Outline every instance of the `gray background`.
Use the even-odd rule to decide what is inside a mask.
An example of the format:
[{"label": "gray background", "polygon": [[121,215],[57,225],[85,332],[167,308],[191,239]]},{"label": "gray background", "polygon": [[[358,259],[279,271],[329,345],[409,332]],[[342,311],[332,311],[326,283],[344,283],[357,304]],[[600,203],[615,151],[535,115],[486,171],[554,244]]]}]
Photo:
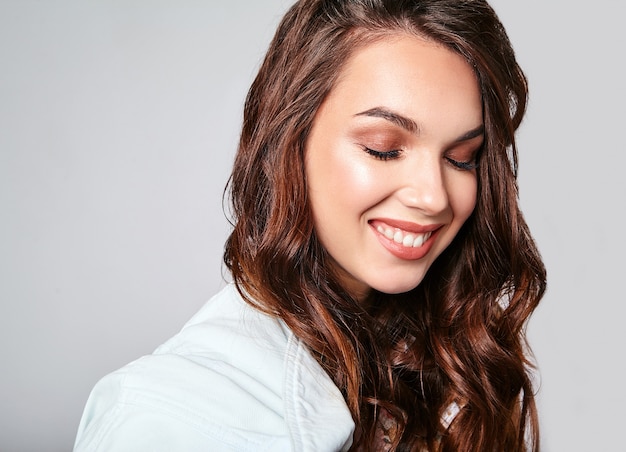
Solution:
[{"label": "gray background", "polygon": [[[244,95],[288,0],[232,0],[228,2],[140,0],[78,1],[0,0],[0,451],[69,451],[88,391],[101,376],[148,352],[170,336],[224,283],[220,256],[228,228],[220,202],[235,150]],[[526,1],[494,0],[493,4],[507,28],[531,84],[530,110],[520,132],[521,164],[521,203],[549,269],[549,291],[528,329],[541,372],[537,379],[545,451],[626,451],[622,433],[626,398],[622,383],[624,334],[623,329],[624,217],[624,79],[620,3],[616,1]]]}]

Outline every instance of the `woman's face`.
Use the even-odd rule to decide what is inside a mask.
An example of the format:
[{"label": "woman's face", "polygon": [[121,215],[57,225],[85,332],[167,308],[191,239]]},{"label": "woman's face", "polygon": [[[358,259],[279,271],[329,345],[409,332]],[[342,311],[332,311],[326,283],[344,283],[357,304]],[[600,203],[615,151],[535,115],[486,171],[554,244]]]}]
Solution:
[{"label": "woman's face", "polygon": [[419,284],[434,261],[450,243],[475,207],[477,188],[475,157],[483,142],[483,121],[481,97],[474,71],[461,56],[439,45],[416,37],[403,35],[378,41],[359,50],[347,62],[336,85],[317,112],[306,146],[306,177],[317,236],[330,256],[345,288],[355,297],[362,299],[373,289],[387,293],[407,292]]}]

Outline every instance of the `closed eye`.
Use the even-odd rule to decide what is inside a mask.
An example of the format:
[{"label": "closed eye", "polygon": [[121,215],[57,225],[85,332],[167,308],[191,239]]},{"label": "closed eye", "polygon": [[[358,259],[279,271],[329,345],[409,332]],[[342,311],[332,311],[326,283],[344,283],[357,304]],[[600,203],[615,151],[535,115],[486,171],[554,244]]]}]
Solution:
[{"label": "closed eye", "polygon": [[479,165],[477,160],[473,159],[469,161],[458,161],[453,159],[449,157],[444,157],[446,161],[452,165],[457,169],[465,171],[471,171],[477,169]]},{"label": "closed eye", "polygon": [[364,147],[364,151],[376,158],[380,160],[385,161],[398,158],[400,155],[401,151],[399,150],[380,151],[376,150],[366,147]]}]

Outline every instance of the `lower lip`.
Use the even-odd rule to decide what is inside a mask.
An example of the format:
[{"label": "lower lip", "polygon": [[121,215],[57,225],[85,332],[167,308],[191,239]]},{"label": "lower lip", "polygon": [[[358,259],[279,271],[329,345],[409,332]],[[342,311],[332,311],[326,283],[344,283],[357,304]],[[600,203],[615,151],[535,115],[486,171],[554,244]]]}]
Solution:
[{"label": "lower lip", "polygon": [[397,243],[393,240],[389,239],[372,227],[373,230],[377,238],[384,248],[388,250],[393,255],[398,258],[405,260],[417,260],[423,258],[430,250],[434,243],[434,241],[440,230],[433,231],[432,235],[429,238],[421,247],[406,247],[401,244]]}]

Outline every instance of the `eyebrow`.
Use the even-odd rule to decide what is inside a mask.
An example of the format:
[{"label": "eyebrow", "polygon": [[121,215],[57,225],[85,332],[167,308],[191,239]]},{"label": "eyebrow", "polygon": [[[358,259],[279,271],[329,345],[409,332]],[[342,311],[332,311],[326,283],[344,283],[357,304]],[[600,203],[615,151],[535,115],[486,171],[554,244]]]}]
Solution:
[{"label": "eyebrow", "polygon": [[482,136],[484,135],[485,129],[483,124],[482,124],[477,127],[465,133],[458,138],[457,138],[455,142],[459,143],[461,142],[470,140],[477,137]]},{"label": "eyebrow", "polygon": [[[354,116],[361,116],[381,118],[391,122],[410,132],[415,134],[419,133],[419,127],[417,123],[411,119],[386,108],[382,107],[377,107],[358,113]],[[484,135],[485,128],[483,123],[477,127],[459,136],[454,142],[458,143],[469,140]]]},{"label": "eyebrow", "polygon": [[376,107],[357,114],[354,116],[363,116],[381,118],[391,122],[412,133],[419,133],[419,128],[416,122],[408,118],[383,107]]}]

